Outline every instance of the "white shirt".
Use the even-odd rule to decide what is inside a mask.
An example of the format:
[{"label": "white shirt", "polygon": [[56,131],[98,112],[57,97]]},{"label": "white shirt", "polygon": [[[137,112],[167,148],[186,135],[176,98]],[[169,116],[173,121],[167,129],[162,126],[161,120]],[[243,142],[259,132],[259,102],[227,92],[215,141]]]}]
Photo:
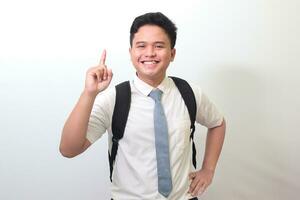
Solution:
[{"label": "white shirt", "polygon": [[[188,176],[189,173],[194,170],[192,163],[192,155],[190,137],[190,120],[188,111],[179,91],[171,78],[166,77],[158,87],[163,93],[161,101],[167,118],[170,155],[170,162],[173,188],[167,199],[159,193],[157,187],[157,175],[155,145],[154,128],[153,118],[154,102],[148,95],[154,88],[141,80],[136,76],[135,79],[130,83],[132,92],[130,109],[126,126],[123,137],[120,141],[113,171],[112,182],[111,186],[112,198],[116,200],[186,200],[192,198],[188,192],[190,182]],[[90,118],[87,134],[87,139],[92,143],[101,137],[107,130],[109,138],[109,148],[111,148],[111,140],[112,136],[111,127],[112,117],[115,101],[115,89],[113,88],[103,92],[96,98]],[[196,121],[201,124],[209,128],[215,127],[221,125],[223,117],[216,108],[201,91],[201,89],[192,85],[197,104],[197,108]]]}]

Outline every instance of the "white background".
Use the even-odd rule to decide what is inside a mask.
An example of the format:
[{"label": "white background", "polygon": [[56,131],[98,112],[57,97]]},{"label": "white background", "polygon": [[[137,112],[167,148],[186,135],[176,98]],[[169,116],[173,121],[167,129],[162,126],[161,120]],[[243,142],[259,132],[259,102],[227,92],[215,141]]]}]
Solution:
[{"label": "white background", "polygon": [[[102,138],[83,154],[73,159],[62,158],[58,150],[61,131],[66,118],[76,102],[83,88],[86,70],[99,62],[100,55],[103,49],[107,49],[107,65],[113,69],[114,75],[113,84],[132,78],[135,74],[128,55],[129,41],[129,29],[134,17],[149,11],[161,11],[173,20],[178,27],[177,54],[175,61],[170,65],[169,74],[179,76],[200,85],[225,115],[228,125],[226,139],[213,183],[201,199],[248,200],[258,199],[269,200],[298,199],[300,188],[299,132],[300,94],[299,66],[300,46],[300,2],[295,0],[207,0],[163,1],[159,0],[145,1],[99,1],[71,1],[12,0],[0,2],[0,174],[0,200],[92,200],[109,199],[109,174],[107,154],[107,136]],[[198,125],[196,134],[200,161],[202,156],[206,130]]]}]

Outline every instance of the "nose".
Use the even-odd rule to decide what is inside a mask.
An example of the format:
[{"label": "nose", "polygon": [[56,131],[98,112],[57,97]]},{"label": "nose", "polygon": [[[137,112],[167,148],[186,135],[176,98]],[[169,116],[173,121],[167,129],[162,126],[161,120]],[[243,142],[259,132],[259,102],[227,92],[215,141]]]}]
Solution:
[{"label": "nose", "polygon": [[156,55],[155,50],[152,46],[150,46],[146,48],[146,52],[145,53],[147,57],[154,57]]}]

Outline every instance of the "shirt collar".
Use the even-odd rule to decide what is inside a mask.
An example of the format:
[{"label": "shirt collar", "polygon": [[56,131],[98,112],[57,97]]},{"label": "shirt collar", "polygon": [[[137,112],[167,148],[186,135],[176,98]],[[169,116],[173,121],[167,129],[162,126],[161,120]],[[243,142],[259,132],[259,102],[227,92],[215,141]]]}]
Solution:
[{"label": "shirt collar", "polygon": [[[146,96],[148,96],[151,91],[155,88],[150,85],[146,83],[137,76],[135,76],[133,83],[137,90],[138,90],[143,94]],[[169,77],[165,77],[161,83],[159,84],[157,88],[160,89],[163,93],[167,93],[170,87]]]}]

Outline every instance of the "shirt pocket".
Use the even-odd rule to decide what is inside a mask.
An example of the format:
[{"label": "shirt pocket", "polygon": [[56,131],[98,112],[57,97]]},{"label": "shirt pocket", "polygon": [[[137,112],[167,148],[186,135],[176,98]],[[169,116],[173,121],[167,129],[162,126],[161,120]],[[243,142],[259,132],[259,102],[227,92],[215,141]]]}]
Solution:
[{"label": "shirt pocket", "polygon": [[171,131],[174,135],[175,143],[173,146],[174,149],[179,150],[183,150],[189,147],[190,135],[190,120],[184,119],[180,120],[176,120],[172,122],[172,126]]}]

